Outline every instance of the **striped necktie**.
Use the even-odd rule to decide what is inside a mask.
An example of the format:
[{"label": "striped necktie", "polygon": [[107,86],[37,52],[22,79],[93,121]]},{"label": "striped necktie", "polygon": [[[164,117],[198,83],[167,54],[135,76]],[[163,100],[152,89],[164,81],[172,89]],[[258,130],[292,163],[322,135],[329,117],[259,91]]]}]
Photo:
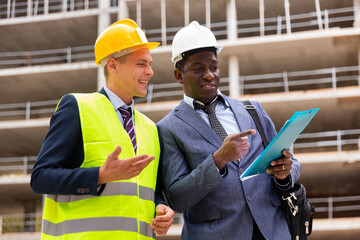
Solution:
[{"label": "striped necktie", "polygon": [[123,126],[124,128],[127,132],[130,138],[133,145],[134,150],[136,153],[137,146],[135,134],[134,124],[133,123],[131,111],[131,109],[132,108],[123,106],[119,108],[119,110],[122,116],[124,121]]},{"label": "striped necktie", "polygon": [[200,109],[204,111],[204,112],[208,114],[210,124],[215,133],[217,134],[222,141],[224,141],[224,140],[228,135],[226,131],[219,120],[218,119],[216,115],[215,110],[217,103],[223,99],[219,97],[217,97],[214,101],[207,105],[205,105],[202,103],[196,100],[195,99],[193,103],[195,109]]}]

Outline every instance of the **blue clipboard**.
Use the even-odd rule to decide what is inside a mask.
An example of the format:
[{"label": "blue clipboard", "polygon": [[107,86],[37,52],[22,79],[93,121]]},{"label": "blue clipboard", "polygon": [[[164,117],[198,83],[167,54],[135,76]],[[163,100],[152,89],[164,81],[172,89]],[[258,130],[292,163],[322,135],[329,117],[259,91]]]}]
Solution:
[{"label": "blue clipboard", "polygon": [[305,128],[317,113],[319,110],[319,108],[309,110],[305,111],[299,111],[295,112],[292,116],[284,125],[278,133],[265,149],[256,159],[246,170],[240,177],[243,180],[253,175],[264,173],[266,172],[265,169],[270,166],[270,162],[281,157],[282,157],[282,150],[290,148],[296,140],[300,134]]}]

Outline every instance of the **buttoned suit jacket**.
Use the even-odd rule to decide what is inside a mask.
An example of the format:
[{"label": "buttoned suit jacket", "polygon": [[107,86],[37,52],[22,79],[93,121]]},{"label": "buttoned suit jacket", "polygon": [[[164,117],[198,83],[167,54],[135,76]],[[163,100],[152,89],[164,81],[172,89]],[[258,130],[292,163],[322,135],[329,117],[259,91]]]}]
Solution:
[{"label": "buttoned suit jacket", "polygon": [[[158,128],[161,147],[161,153],[159,177],[166,197],[172,208],[179,212],[183,212],[184,222],[181,239],[205,239],[250,240],[252,236],[254,219],[265,238],[272,240],[282,240],[291,239],[283,211],[280,206],[280,202],[274,187],[274,182],[271,175],[265,173],[243,181],[239,177],[264,149],[261,138],[258,133],[249,137],[250,148],[248,153],[238,162],[227,163],[225,176],[221,176],[215,165],[212,154],[221,147],[222,142],[211,128],[191,106],[183,101],[157,124]],[[241,131],[256,129],[256,125],[240,101],[225,97],[234,113],[237,122]],[[253,101],[269,142],[275,137],[276,131],[272,121],[258,102]],[[300,177],[300,164],[294,157],[290,178],[290,187]]]}]

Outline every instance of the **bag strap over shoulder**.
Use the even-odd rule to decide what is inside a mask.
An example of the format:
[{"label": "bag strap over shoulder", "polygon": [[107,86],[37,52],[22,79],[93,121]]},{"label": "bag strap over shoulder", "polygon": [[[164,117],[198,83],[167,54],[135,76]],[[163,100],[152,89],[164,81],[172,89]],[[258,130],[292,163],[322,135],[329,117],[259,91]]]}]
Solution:
[{"label": "bag strap over shoulder", "polygon": [[249,100],[245,100],[241,102],[243,103],[245,108],[249,113],[254,121],[258,131],[262,139],[262,141],[265,149],[267,147],[268,143],[263,126],[261,122],[258,114],[256,110],[256,106],[252,104],[251,103]]}]

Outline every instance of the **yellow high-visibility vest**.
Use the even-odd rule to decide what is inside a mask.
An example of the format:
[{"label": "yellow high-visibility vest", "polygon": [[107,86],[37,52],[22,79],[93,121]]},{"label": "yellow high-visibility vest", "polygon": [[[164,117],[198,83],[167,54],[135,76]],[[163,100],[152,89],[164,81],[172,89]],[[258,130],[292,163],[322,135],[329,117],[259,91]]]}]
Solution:
[{"label": "yellow high-visibility vest", "polygon": [[102,166],[110,153],[114,151],[117,145],[121,146],[121,152],[118,159],[124,159],[143,154],[157,157],[138,176],[131,179],[107,183],[101,196],[85,195],[46,195],[43,216],[42,239],[51,240],[81,239],[94,240],[105,239],[109,240],[114,239],[154,239],[154,232],[149,226],[155,214],[155,189],[160,149],[156,125],[150,119],[134,109],[134,121],[137,144],[137,153],[135,153],[129,136],[121,124],[111,103],[105,95],[98,93],[90,94],[74,94],[78,103],[84,148],[84,160],[81,167],[86,168]]}]

